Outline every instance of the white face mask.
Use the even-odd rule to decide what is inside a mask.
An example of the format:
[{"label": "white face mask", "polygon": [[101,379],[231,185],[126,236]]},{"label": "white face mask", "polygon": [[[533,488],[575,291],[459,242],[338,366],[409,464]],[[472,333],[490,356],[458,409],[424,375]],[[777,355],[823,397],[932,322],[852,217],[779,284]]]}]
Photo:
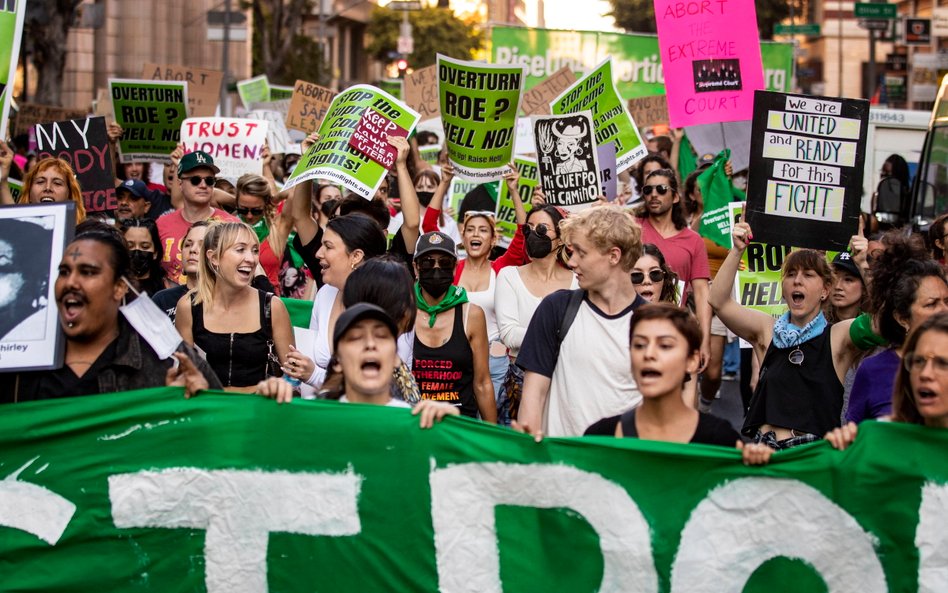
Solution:
[{"label": "white face mask", "polygon": [[183,340],[168,316],[155,305],[145,292],[139,293],[123,276],[123,279],[129,287],[138,297],[129,304],[122,304],[120,310],[128,322],[153,349],[160,359],[164,360],[171,357]]}]

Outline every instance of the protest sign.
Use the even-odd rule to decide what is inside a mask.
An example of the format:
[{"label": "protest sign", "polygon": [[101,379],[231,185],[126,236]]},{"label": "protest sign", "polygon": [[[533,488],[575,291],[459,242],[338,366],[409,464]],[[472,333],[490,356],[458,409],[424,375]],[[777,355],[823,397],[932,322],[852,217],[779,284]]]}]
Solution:
[{"label": "protest sign", "polygon": [[109,117],[113,117],[113,109],[110,92],[110,88],[100,88],[97,92],[96,98],[93,102],[93,115],[98,116]]},{"label": "protest sign", "polygon": [[284,189],[289,189],[299,183],[316,179],[324,179],[340,185],[368,199],[374,195],[387,171],[384,167],[350,146],[349,141],[364,112],[370,108],[383,115],[410,134],[418,123],[418,114],[390,95],[375,87],[368,85],[355,85],[338,94],[332,101],[330,108],[319,129],[320,140],[307,150],[284,185]]},{"label": "protest sign", "polygon": [[23,185],[22,181],[16,180],[9,177],[7,180],[13,202],[14,204],[19,203],[22,193]]},{"label": "protest sign", "polygon": [[[482,184],[476,182],[462,179],[455,176],[452,180],[446,202],[452,211],[455,219],[458,219],[461,203],[467,194]],[[498,185],[503,184],[503,180],[498,182],[490,182]]]},{"label": "protest sign", "polygon": [[269,85],[269,97],[266,101],[274,101],[291,100],[294,91],[294,87],[282,85]]},{"label": "protest sign", "polygon": [[422,121],[440,117],[440,107],[438,91],[438,82],[437,65],[433,65],[413,71],[404,77],[404,102],[419,113]]},{"label": "protest sign", "polygon": [[291,98],[286,118],[286,124],[287,128],[301,131],[307,134],[315,132],[318,128],[337,93],[327,88],[301,80],[297,80],[294,86],[294,91]]},{"label": "protest sign", "polygon": [[629,99],[627,103],[627,108],[633,119],[640,128],[649,127],[658,124],[667,124],[669,120],[667,101],[666,95],[655,95],[652,96]]},{"label": "protest sign", "polygon": [[611,201],[617,199],[618,189],[618,176],[616,170],[616,153],[614,145],[611,143],[596,147],[601,190],[601,194]]},{"label": "protest sign", "polygon": [[[491,62],[498,64],[522,65],[526,68],[525,89],[531,89],[563,67],[567,67],[577,75],[588,73],[602,60],[611,56],[617,89],[624,100],[633,98],[666,94],[665,83],[657,36],[653,35],[544,29],[495,25],[491,29]],[[790,90],[794,66],[793,45],[789,43],[761,42],[760,47],[766,90],[785,92]]]},{"label": "protest sign", "polygon": [[616,148],[617,171],[621,173],[647,154],[647,150],[642,140],[637,127],[620,99],[613,80],[611,64],[611,58],[608,58],[589,74],[575,83],[558,96],[551,105],[551,111],[555,114],[575,113],[587,110],[591,110],[595,132],[595,143],[600,145],[612,142]]},{"label": "protest sign", "polygon": [[267,101],[271,100],[270,85],[266,75],[261,75],[248,79],[236,82],[238,94],[244,107],[249,110],[251,107],[251,103]]},{"label": "protest sign", "polygon": [[246,119],[213,117],[211,118],[189,118],[183,123],[181,131],[181,141],[185,153],[201,150],[210,154],[220,171],[218,175],[234,184],[241,175],[248,173],[261,175],[263,171],[262,150],[267,137],[268,122]]},{"label": "protest sign", "polygon": [[699,2],[695,0],[653,0],[667,96],[671,127],[750,119],[753,112],[753,91],[765,89],[754,0],[732,0],[716,2]]},{"label": "protest sign", "polygon": [[388,136],[408,137],[408,131],[397,124],[389,118],[369,107],[363,113],[355,128],[348,144],[362,154],[389,170],[395,165],[398,152],[396,148],[389,143]]},{"label": "protest sign", "polygon": [[123,135],[118,144],[120,162],[125,163],[137,161],[156,161],[170,164],[170,153],[174,151],[180,141],[180,131],[182,123],[187,118],[187,86],[185,82],[163,82],[123,79],[109,79],[114,121],[123,128]]},{"label": "protest sign", "polygon": [[291,142],[288,131],[285,125],[285,116],[279,112],[271,110],[256,109],[247,113],[247,118],[267,122],[267,142],[272,155],[282,154],[286,153]]},{"label": "protest sign", "polygon": [[419,146],[418,149],[419,154],[422,160],[432,165],[437,165],[439,155],[442,149],[442,145],[427,145],[423,146]]},{"label": "protest sign", "polygon": [[26,0],[6,0],[0,3],[0,140],[7,137],[8,116],[13,95],[14,80],[16,75],[24,18],[26,10]]},{"label": "protest sign", "polygon": [[437,63],[441,118],[443,123],[449,158],[458,176],[478,181],[499,180],[512,158],[514,146],[514,134],[519,107],[524,71],[521,67],[505,67],[455,60],[439,54]]},{"label": "protest sign", "polygon": [[[48,203],[0,208],[0,236],[4,245],[2,274],[4,286],[3,298],[0,302],[0,371],[53,369],[62,367],[64,345],[56,303],[55,282],[65,246],[72,239],[75,223],[75,204],[71,201],[57,203]],[[0,398],[6,399],[6,394],[0,394]]]},{"label": "protest sign", "polygon": [[551,115],[550,103],[567,88],[576,82],[576,76],[569,67],[564,66],[530,90],[524,93],[522,101],[522,110],[526,116],[539,115]]},{"label": "protest sign", "polygon": [[[854,443],[842,453],[823,441],[775,455],[767,467],[744,466],[734,448],[603,437],[534,439],[467,418],[449,417],[424,431],[408,409],[300,399],[282,406],[258,396],[209,392],[185,401],[182,388],[161,388],[0,408],[0,442],[6,469],[0,492],[16,512],[4,513],[5,588],[13,591],[262,592],[339,591],[440,591],[444,592],[557,591],[742,593],[941,591],[944,557],[948,463],[940,453],[948,444],[946,431],[899,423],[864,422]],[[318,456],[312,453],[313,435],[323,435]]]},{"label": "protest sign", "polygon": [[[742,306],[763,312],[777,318],[788,310],[782,295],[781,271],[784,259],[792,251],[792,247],[779,245],[762,243],[755,240],[749,243],[747,248],[742,255],[742,265],[737,273],[734,285],[734,299]],[[729,235],[743,210],[743,203],[731,203],[727,206],[729,213],[727,231]],[[756,239],[757,233],[755,229],[754,234]]]},{"label": "protest sign", "polygon": [[83,110],[68,109],[60,107],[29,103],[18,103],[17,112],[11,121],[11,137],[23,134],[27,134],[38,124],[78,119],[86,117],[87,113]]},{"label": "protest sign", "polygon": [[531,203],[533,192],[538,183],[538,173],[536,160],[519,157],[515,157],[515,165],[520,176],[518,186],[518,195],[512,195],[504,181],[500,181],[495,213],[497,226],[500,230],[499,245],[504,248],[508,247],[517,230],[515,199],[520,199],[528,213],[533,208]]},{"label": "protest sign", "polygon": [[69,163],[75,173],[81,189],[86,212],[96,212],[109,211],[116,208],[114,169],[104,117],[92,117],[59,122],[36,124],[37,159],[53,157],[62,159]]},{"label": "protest sign", "polygon": [[219,103],[223,73],[216,70],[177,65],[163,65],[151,63],[146,63],[143,68],[142,78],[150,80],[183,81],[187,83],[189,112],[189,117],[210,117],[215,115]]},{"label": "protest sign", "polygon": [[591,112],[584,111],[567,115],[537,116],[533,117],[539,167],[539,179],[544,191],[547,203],[556,206],[579,209],[597,201],[601,191],[598,161]]},{"label": "protest sign", "polygon": [[844,250],[858,225],[869,111],[869,103],[863,100],[819,97],[757,91],[755,99],[747,209],[747,219],[761,242],[821,249]]}]

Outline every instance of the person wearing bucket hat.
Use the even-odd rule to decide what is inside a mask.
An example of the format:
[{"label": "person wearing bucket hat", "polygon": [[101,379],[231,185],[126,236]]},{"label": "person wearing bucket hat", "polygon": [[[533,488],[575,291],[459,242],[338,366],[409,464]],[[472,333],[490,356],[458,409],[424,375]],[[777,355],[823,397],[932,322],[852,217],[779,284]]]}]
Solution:
[{"label": "person wearing bucket hat", "polygon": [[497,412],[490,374],[486,318],[481,308],[468,302],[466,290],[452,284],[457,260],[455,243],[445,234],[437,231],[426,233],[419,238],[415,251],[414,266],[418,280],[415,286],[418,314],[416,319],[412,370],[422,398],[447,402],[460,409],[461,414],[471,417],[479,417],[490,424],[496,422]]},{"label": "person wearing bucket hat", "polygon": [[215,175],[221,171],[214,163],[211,154],[198,150],[184,154],[179,161],[177,171],[183,202],[181,209],[159,218],[158,223],[159,233],[164,250],[162,264],[171,280],[180,283],[184,281],[182,273],[181,242],[192,224],[201,220],[215,220],[227,222],[239,222],[238,219],[224,211],[210,206],[214,190]]}]

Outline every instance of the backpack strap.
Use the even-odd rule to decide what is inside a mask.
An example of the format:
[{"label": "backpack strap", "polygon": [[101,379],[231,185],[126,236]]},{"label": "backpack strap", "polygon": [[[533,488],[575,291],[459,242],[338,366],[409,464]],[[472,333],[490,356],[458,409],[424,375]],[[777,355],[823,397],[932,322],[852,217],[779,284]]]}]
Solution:
[{"label": "backpack strap", "polygon": [[560,326],[557,330],[556,336],[557,344],[557,352],[561,346],[563,341],[573,322],[586,295],[586,291],[581,289],[571,290],[568,303],[563,316]]}]

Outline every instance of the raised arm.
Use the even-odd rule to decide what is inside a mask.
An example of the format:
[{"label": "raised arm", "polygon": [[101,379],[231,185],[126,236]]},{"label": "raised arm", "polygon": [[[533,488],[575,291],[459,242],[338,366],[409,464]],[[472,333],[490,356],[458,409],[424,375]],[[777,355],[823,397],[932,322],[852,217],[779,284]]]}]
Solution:
[{"label": "raised arm", "polygon": [[13,205],[14,203],[8,180],[12,165],[13,159],[13,150],[4,142],[0,139],[0,205]]},{"label": "raised arm", "polygon": [[[318,233],[318,224],[312,216],[311,182],[304,182],[292,187],[292,196],[288,205],[290,209],[293,222],[302,245],[308,245]],[[301,143],[301,147],[304,154],[319,138],[318,133],[311,133]],[[287,206],[283,206],[286,212]]]},{"label": "raised arm", "polygon": [[449,190],[454,176],[454,169],[451,164],[442,165],[440,182],[434,193],[431,201],[426,211],[422,226],[422,231],[427,233],[440,230],[439,220],[443,207],[445,197]]},{"label": "raised arm", "polygon": [[396,162],[397,181],[403,217],[401,233],[406,247],[411,254],[420,234],[420,205],[407,164],[410,151],[409,142],[403,137],[390,135],[387,140],[398,152]]}]

